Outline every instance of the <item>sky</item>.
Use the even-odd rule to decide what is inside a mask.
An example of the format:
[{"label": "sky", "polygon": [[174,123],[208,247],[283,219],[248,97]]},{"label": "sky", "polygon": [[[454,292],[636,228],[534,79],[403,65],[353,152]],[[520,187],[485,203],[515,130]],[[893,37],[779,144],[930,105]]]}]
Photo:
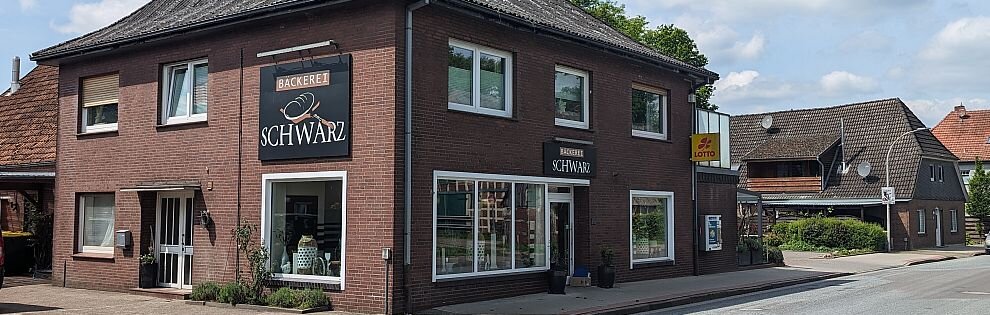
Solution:
[{"label": "sky", "polygon": [[[934,0],[644,0],[618,0],[630,14],[645,16],[654,25],[673,24],[686,30],[710,61],[707,68],[721,74],[712,101],[728,114],[743,114],[826,106],[897,97],[903,100],[931,128],[957,105],[964,104],[970,109],[990,109],[990,24],[990,1]],[[30,53],[103,27],[135,10],[149,0],[0,0],[0,90],[10,85],[10,58],[16,55],[22,57],[22,76],[33,66],[27,59]]]}]

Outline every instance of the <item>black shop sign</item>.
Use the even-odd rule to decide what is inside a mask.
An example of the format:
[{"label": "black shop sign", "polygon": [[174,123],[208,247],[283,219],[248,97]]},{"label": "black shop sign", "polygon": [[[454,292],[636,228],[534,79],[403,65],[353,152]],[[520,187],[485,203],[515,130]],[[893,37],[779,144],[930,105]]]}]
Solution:
[{"label": "black shop sign", "polygon": [[589,146],[576,145],[553,142],[546,142],[544,145],[544,174],[550,176],[576,178],[594,178],[596,173],[597,154],[596,149]]},{"label": "black shop sign", "polygon": [[351,55],[340,55],[312,60],[306,60],[261,68],[259,127],[260,137],[259,148],[259,160],[277,160],[328,157],[342,157],[350,155],[351,143],[350,135],[351,109]]}]

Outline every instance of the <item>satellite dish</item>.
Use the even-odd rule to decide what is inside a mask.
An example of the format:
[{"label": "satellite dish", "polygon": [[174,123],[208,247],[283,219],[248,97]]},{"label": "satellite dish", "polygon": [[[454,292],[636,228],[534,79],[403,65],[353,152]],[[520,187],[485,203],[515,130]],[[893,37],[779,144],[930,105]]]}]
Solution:
[{"label": "satellite dish", "polygon": [[771,115],[765,115],[761,121],[761,125],[764,129],[768,130],[772,127],[773,123],[773,119]]},{"label": "satellite dish", "polygon": [[872,168],[869,162],[865,162],[860,163],[857,168],[857,171],[860,176],[865,178],[866,177],[870,175]]}]

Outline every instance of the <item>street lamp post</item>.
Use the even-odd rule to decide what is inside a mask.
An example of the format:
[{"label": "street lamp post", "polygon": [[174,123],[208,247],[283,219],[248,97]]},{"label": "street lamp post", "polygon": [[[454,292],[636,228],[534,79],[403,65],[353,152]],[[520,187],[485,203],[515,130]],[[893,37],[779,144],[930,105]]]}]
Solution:
[{"label": "street lamp post", "polygon": [[[930,129],[925,127],[924,127],[906,132],[902,134],[891,143],[887,153],[885,163],[885,167],[886,187],[891,187],[890,180],[890,171],[889,167],[890,155],[895,144],[902,138],[907,135],[915,133],[921,131]],[[896,202],[896,198],[886,204],[886,236],[888,241],[887,248],[887,252],[891,252],[892,248],[891,225],[891,209],[890,204]]]}]

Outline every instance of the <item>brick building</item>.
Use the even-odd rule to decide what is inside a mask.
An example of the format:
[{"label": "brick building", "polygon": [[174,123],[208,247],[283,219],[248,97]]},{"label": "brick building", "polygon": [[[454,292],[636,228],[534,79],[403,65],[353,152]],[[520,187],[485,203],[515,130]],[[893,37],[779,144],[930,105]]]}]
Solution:
[{"label": "brick building", "polygon": [[934,127],[932,132],[948,149],[960,159],[958,163],[965,183],[968,187],[972,172],[975,168],[977,159],[983,161],[985,169],[989,165],[985,161],[990,160],[990,110],[968,110],[964,105],[959,105]]},{"label": "brick building", "polygon": [[[338,310],[381,312],[386,303],[396,312],[544,291],[548,287],[545,272],[552,267],[595,270],[602,247],[614,248],[618,282],[736,270],[734,250],[697,251],[699,215],[722,214],[725,226],[734,226],[736,173],[702,166],[694,212],[689,145],[694,109],[687,99],[693,88],[717,79],[717,74],[659,54],[635,42],[563,0],[493,1],[201,1],[156,0],[107,28],[35,53],[32,59],[60,67],[60,114],[55,262],[55,282],[71,286],[121,291],[138,286],[138,256],[152,251],[159,256],[159,285],[184,289],[204,281],[230,281],[247,262],[238,256],[229,231],[241,222],[259,226],[256,241],[271,250],[272,286],[324,288]],[[112,231],[129,231],[134,241],[131,247],[114,247]],[[723,248],[735,247],[735,233],[728,233]]]},{"label": "brick building", "polygon": [[739,187],[761,193],[764,207],[772,214],[770,221],[793,219],[809,215],[824,215],[852,218],[887,226],[886,207],[881,201],[881,188],[886,185],[886,161],[889,149],[890,186],[895,188],[896,203],[891,206],[890,230],[892,250],[904,250],[965,243],[963,210],[966,197],[957,164],[958,158],[949,151],[898,98],[827,107],[736,116],[731,118],[732,162],[740,171]]}]

